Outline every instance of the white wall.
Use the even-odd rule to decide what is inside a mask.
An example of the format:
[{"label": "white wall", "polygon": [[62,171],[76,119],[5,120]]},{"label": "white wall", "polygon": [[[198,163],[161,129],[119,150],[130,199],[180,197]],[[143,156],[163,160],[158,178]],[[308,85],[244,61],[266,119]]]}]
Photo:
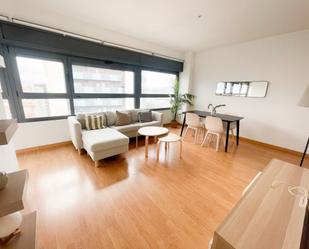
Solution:
[{"label": "white wall", "polygon": [[17,131],[13,139],[13,143],[16,150],[34,147],[51,144],[58,143],[70,140],[68,128],[66,119],[61,120],[45,121],[36,122],[20,123]]},{"label": "white wall", "polygon": [[[267,143],[299,151],[303,151],[309,132],[309,108],[298,107],[297,104],[306,85],[309,81],[309,29],[305,31],[281,35],[225,47],[208,50],[196,54],[194,76],[193,93],[197,96],[196,103],[196,109],[206,110],[209,103],[216,104],[225,104],[228,106],[221,111],[236,113],[246,118],[241,123],[240,131],[241,136]],[[268,92],[266,98],[223,97],[215,95],[216,85],[218,81],[236,81],[238,80],[265,80],[270,82]]]}]

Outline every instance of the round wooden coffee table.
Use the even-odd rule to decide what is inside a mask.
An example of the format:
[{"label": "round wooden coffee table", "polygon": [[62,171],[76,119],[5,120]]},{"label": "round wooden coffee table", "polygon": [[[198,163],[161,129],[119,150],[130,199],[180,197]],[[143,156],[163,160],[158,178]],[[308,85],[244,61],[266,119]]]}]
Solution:
[{"label": "round wooden coffee table", "polygon": [[145,136],[145,156],[147,159],[148,155],[148,148],[149,138],[150,136],[154,136],[156,138],[157,136],[161,136],[168,133],[170,131],[166,128],[157,126],[147,126],[149,127],[144,127],[139,129],[138,132],[138,134]]}]

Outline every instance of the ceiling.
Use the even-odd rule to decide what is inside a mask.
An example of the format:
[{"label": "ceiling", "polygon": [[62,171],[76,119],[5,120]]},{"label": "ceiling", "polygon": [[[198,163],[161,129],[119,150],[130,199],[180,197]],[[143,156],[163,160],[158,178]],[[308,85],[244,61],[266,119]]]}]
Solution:
[{"label": "ceiling", "polygon": [[207,48],[236,43],[309,28],[309,0],[180,0],[95,0],[82,1],[74,0],[0,0],[0,13],[21,18],[25,18],[30,21],[40,21],[44,23],[47,19],[51,20],[61,16],[73,21],[93,25],[98,29],[105,29],[180,51],[199,51]]}]

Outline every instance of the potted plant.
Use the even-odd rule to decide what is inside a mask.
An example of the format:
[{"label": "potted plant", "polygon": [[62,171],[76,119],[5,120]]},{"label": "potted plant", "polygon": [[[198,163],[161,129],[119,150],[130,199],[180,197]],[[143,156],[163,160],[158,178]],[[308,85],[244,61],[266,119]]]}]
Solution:
[{"label": "potted plant", "polygon": [[188,104],[191,106],[193,105],[193,101],[195,97],[194,95],[188,93],[182,94],[180,94],[180,85],[178,79],[176,79],[173,88],[173,93],[170,97],[171,111],[173,116],[173,120],[171,122],[171,127],[173,128],[177,128],[178,124],[177,119],[178,112],[180,108],[181,108],[183,104]]}]

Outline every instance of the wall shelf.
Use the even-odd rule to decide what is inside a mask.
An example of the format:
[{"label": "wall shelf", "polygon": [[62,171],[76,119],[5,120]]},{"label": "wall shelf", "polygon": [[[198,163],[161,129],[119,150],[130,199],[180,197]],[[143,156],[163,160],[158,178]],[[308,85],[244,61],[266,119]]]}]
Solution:
[{"label": "wall shelf", "polygon": [[32,212],[23,216],[23,220],[20,229],[21,229],[21,233],[8,242],[5,246],[0,247],[2,249],[35,249],[36,247],[36,211]]},{"label": "wall shelf", "polygon": [[2,119],[4,120],[0,120],[0,145],[4,145],[9,143],[10,140],[16,131],[18,127],[18,125],[15,119]]},{"label": "wall shelf", "polygon": [[0,191],[0,217],[19,211],[23,209],[24,209],[23,199],[24,197],[26,181],[28,176],[28,174],[27,170],[21,170],[16,172],[10,173],[8,175],[8,184],[4,189]]},{"label": "wall shelf", "polygon": [[[24,198],[28,174],[28,170],[21,170],[8,174],[8,184],[4,189],[0,191],[0,217],[19,211],[24,210]],[[15,237],[10,240],[6,245],[0,245],[1,249],[36,249],[36,211],[22,216],[23,218],[22,223],[20,227],[21,233]]]}]

